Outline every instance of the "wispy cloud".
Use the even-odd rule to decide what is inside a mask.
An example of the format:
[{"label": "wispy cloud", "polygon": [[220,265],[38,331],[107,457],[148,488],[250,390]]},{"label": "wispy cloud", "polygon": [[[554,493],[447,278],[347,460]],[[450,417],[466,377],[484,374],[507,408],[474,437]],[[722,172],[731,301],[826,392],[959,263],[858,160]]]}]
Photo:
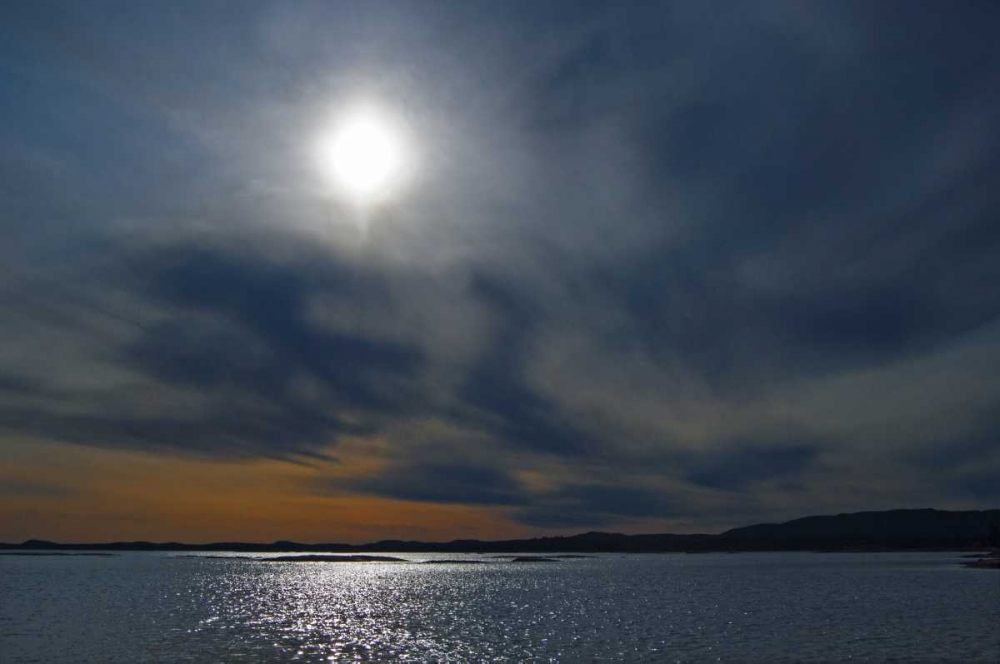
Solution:
[{"label": "wispy cloud", "polygon": [[[952,7],[777,2],[753,5],[478,7],[389,3],[353,8],[321,4],[250,4],[237,14],[221,3],[173,9],[7,7],[0,22],[0,229],[0,424],[8,434],[211,457],[305,459],[329,456],[345,435],[384,439],[382,470],[325,486],[408,500],[500,506],[521,523],[549,527],[608,524],[655,516],[715,518],[743,507],[763,516],[837,505],[987,504],[998,464],[995,442],[1000,360],[1000,226],[996,222],[1000,137],[995,11],[985,2]],[[309,147],[330,113],[359,94],[396,103],[416,141],[420,170],[406,195],[370,214],[364,234],[311,167]],[[545,487],[519,479],[541,468],[549,478]]]}]

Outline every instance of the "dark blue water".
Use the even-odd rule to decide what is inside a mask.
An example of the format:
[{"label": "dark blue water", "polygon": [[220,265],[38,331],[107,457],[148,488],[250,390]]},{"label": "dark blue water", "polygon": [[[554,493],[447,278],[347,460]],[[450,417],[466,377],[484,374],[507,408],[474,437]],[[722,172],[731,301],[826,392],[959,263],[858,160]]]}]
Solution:
[{"label": "dark blue water", "polygon": [[[548,564],[520,564],[471,555],[487,565],[429,565],[414,563],[271,563],[257,560],[192,558],[165,554],[124,554],[114,557],[0,557],[0,662],[98,661],[109,662],[160,661],[164,662],[381,660],[456,661],[481,660],[826,661],[847,659],[1000,662],[1000,572],[960,568],[957,554],[776,554],[603,556]],[[397,555],[417,562],[441,556]]]}]

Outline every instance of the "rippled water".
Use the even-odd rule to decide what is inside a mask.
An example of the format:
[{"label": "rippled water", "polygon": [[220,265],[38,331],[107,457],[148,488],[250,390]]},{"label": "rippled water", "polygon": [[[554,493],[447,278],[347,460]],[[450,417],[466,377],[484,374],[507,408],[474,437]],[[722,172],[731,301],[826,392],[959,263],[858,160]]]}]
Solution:
[{"label": "rippled water", "polygon": [[188,661],[461,660],[629,660],[698,661],[892,659],[1000,662],[1000,572],[957,567],[957,554],[812,554],[610,555],[545,564],[513,563],[482,556],[465,556],[491,565],[427,565],[420,562],[442,556],[399,554],[413,563],[289,563],[137,553],[108,557],[0,557],[0,661]]}]

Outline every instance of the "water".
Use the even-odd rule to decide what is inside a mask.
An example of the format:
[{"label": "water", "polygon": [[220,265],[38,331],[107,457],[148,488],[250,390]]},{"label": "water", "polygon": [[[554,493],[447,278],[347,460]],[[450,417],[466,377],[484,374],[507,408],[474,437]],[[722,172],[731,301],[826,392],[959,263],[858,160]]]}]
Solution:
[{"label": "water", "polygon": [[[1000,661],[1000,572],[960,568],[957,554],[813,554],[607,555],[548,564],[510,563],[472,554],[464,558],[491,561],[489,565],[427,565],[419,563],[275,563],[256,560],[196,558],[163,553],[131,553],[110,557],[0,557],[0,662],[98,661],[107,662],[162,661],[167,662],[379,660],[532,660],[773,661],[846,660]],[[416,562],[444,556],[396,554]]]}]

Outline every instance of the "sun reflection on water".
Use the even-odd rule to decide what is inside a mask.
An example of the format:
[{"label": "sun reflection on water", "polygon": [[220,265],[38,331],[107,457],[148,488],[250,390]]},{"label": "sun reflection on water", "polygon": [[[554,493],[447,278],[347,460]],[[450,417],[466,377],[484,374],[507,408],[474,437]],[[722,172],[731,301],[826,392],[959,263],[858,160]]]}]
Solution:
[{"label": "sun reflection on water", "polygon": [[705,659],[826,661],[852,658],[943,659],[953,661],[995,661],[1000,652],[994,629],[1000,614],[995,588],[940,554],[889,554],[869,559],[859,554],[788,554],[604,556],[543,565],[465,556],[485,564],[425,564],[420,560],[398,563],[268,562],[246,557],[229,559],[133,555],[104,559],[0,559],[0,652],[4,661],[61,661],[70,646],[81,660],[106,662],[327,661],[616,660]]}]

